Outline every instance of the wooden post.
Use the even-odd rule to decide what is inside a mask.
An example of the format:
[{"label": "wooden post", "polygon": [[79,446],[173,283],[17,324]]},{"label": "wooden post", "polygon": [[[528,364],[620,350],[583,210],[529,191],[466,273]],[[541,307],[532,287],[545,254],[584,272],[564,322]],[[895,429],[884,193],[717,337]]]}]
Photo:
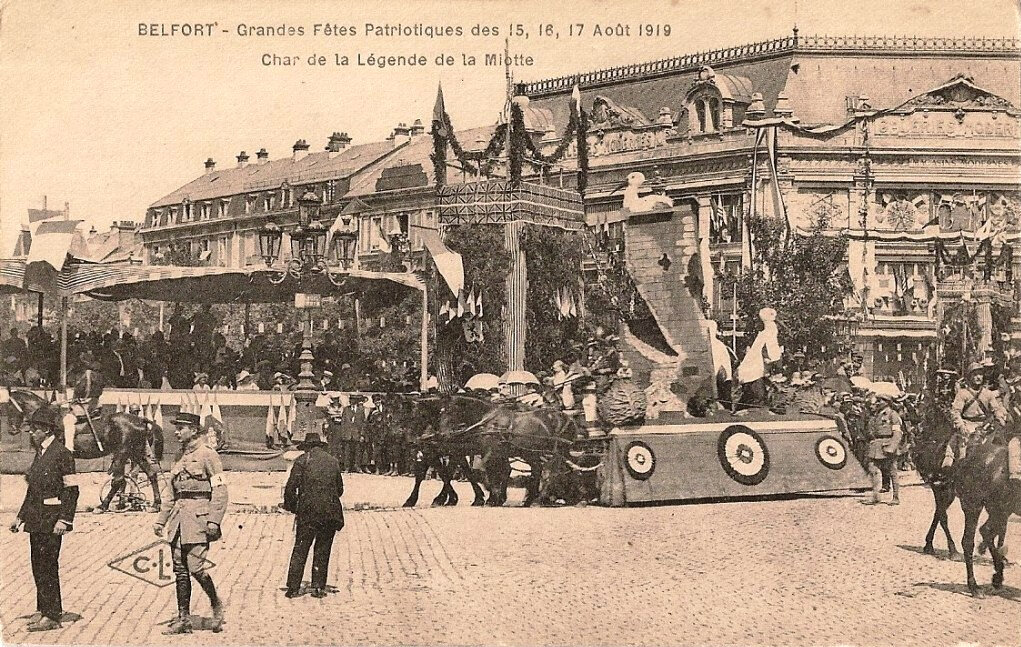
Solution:
[{"label": "wooden post", "polygon": [[41,329],[43,325],[44,296],[42,292],[38,293],[37,308],[37,326]]},{"label": "wooden post", "polygon": [[511,267],[506,282],[506,308],[505,329],[508,370],[523,370],[524,366],[527,322],[526,317],[527,270],[525,254],[520,245],[520,235],[524,226],[523,221],[514,221],[505,226],[505,248],[511,256]]}]

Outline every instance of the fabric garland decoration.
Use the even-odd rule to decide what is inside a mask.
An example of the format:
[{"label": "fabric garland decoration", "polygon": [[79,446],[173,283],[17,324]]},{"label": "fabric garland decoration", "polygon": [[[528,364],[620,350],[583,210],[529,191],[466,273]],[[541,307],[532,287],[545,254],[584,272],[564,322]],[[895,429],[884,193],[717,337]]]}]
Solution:
[{"label": "fabric garland decoration", "polygon": [[274,437],[275,424],[274,407],[275,394],[271,393],[268,406],[265,433],[267,439],[273,439]]}]

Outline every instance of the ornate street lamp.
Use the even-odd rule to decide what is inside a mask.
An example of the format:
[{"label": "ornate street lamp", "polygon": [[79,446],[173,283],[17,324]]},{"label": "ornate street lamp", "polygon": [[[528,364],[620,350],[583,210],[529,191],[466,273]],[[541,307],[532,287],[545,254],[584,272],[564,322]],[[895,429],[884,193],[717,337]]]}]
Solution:
[{"label": "ornate street lamp", "polygon": [[334,254],[338,261],[345,270],[350,268],[354,264],[356,247],[355,245],[358,235],[356,223],[354,222],[351,214],[342,213],[340,217],[341,227],[335,231],[331,242]]},{"label": "ornate street lamp", "polygon": [[[335,278],[327,262],[326,255],[327,229],[320,220],[321,199],[314,193],[308,190],[298,200],[298,225],[290,233],[291,257],[286,267],[269,276],[268,280],[273,284],[280,284],[289,277],[298,282],[299,288],[310,279],[317,275],[324,275],[334,286],[344,287],[345,277]],[[294,438],[304,438],[305,434],[318,430],[319,421],[315,405],[318,394],[314,381],[312,343],[312,310],[321,307],[322,294],[295,291],[295,307],[307,311],[307,316],[303,326],[302,349],[299,357],[300,371],[294,393],[297,411],[294,434]],[[274,223],[267,223],[258,233],[260,252],[268,268],[272,267],[280,253],[283,230]],[[344,270],[348,269],[350,263],[341,263]],[[349,240],[353,240],[358,236],[356,230]],[[349,246],[353,258],[354,245]]]}]

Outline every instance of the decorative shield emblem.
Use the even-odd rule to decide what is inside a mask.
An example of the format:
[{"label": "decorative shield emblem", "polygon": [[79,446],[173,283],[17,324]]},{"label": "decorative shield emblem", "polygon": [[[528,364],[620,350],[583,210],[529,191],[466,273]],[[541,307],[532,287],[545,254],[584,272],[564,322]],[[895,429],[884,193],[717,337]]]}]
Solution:
[{"label": "decorative shield emblem", "polygon": [[761,437],[754,431],[745,426],[735,425],[724,430],[719,437],[717,451],[721,465],[726,473],[734,480],[744,485],[756,485],[762,482],[768,475],[770,463],[769,453]]},{"label": "decorative shield emblem", "polygon": [[847,459],[847,451],[843,444],[840,440],[832,436],[825,436],[816,443],[816,451],[817,457],[822,464],[829,469],[838,470],[842,469],[846,465]]},{"label": "decorative shield emblem", "polygon": [[628,447],[626,453],[626,466],[628,471],[632,477],[638,480],[646,480],[653,474],[655,467],[655,456],[651,448],[643,442],[639,441],[634,441]]}]

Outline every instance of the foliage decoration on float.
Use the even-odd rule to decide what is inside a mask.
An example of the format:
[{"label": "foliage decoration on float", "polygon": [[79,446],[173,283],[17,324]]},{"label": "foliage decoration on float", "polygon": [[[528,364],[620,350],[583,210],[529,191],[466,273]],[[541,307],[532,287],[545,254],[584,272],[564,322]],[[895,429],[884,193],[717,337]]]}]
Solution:
[{"label": "foliage decoration on float", "polygon": [[465,340],[461,326],[456,320],[448,323],[438,315],[439,304],[455,297],[443,282],[435,279],[430,282],[431,292],[439,296],[432,299],[434,315],[437,319],[437,336],[444,341],[436,347],[444,349],[445,356],[439,360],[449,365],[439,370],[450,370],[449,378],[453,384],[462,384],[471,376],[480,372],[502,373],[506,367],[502,313],[505,303],[505,282],[511,268],[511,258],[504,245],[504,228],[500,225],[461,225],[446,228],[445,244],[448,248],[461,254],[465,273],[465,288],[483,295],[485,303],[485,313],[483,317],[483,341],[471,343]]},{"label": "foliage decoration on float", "polygon": [[[549,372],[551,361],[562,357],[585,340],[585,332],[581,323],[580,301],[581,275],[584,246],[581,233],[528,224],[521,230],[520,245],[525,254],[528,285],[526,300],[527,339],[524,368],[533,372]],[[557,307],[555,295],[566,293],[576,304],[575,315],[563,315]]]}]

